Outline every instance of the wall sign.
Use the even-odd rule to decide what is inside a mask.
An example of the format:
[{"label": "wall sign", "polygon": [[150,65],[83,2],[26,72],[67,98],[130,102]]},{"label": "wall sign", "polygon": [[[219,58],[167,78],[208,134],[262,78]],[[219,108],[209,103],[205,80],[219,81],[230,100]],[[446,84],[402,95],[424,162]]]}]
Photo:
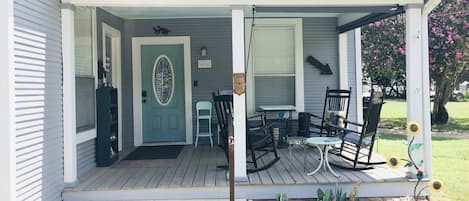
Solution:
[{"label": "wall sign", "polygon": [[241,95],[245,93],[245,74],[243,73],[234,73],[233,76],[233,92],[238,95]]}]

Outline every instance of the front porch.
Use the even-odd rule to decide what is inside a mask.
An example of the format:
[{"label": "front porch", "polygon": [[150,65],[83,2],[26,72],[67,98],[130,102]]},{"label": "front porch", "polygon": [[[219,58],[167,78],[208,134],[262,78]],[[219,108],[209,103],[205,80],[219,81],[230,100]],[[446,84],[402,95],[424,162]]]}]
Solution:
[{"label": "front porch", "polygon": [[[225,178],[226,171],[222,169],[216,169],[217,165],[226,165],[226,159],[221,149],[208,146],[200,146],[196,148],[186,145],[176,159],[164,159],[166,163],[156,166],[146,168],[118,167],[96,168],[81,179],[78,186],[64,190],[63,197],[65,201],[70,200],[153,200],[196,199],[225,199],[229,197],[229,184]],[[291,157],[287,149],[279,149],[280,161],[270,168],[264,171],[248,174],[248,181],[236,184],[236,197],[248,199],[273,199],[276,193],[283,192],[287,194],[289,198],[309,198],[316,197],[316,188],[333,188],[338,183],[346,192],[350,193],[356,183],[360,182],[358,196],[365,197],[410,195],[414,184],[405,177],[405,169],[390,170],[386,165],[375,166],[375,169],[363,171],[353,171],[333,168],[341,176],[337,178],[329,172],[321,171],[312,176],[307,176],[303,164],[303,148],[294,146]],[[307,149],[307,170],[309,171],[318,165],[318,153],[313,149]]]}]

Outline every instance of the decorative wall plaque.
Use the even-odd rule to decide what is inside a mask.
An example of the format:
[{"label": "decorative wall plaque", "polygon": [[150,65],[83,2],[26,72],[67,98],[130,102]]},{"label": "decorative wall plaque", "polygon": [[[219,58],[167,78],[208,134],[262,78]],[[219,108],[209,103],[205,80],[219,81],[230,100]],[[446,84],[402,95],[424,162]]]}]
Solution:
[{"label": "decorative wall plaque", "polygon": [[173,66],[170,59],[165,55],[160,55],[155,61],[153,72],[153,88],[155,97],[157,101],[160,105],[164,106],[168,105],[171,101],[174,93],[174,83],[175,79],[174,75]]},{"label": "decorative wall plaque", "polygon": [[241,95],[245,93],[245,74],[243,73],[234,73],[233,76],[233,92],[238,95]]}]

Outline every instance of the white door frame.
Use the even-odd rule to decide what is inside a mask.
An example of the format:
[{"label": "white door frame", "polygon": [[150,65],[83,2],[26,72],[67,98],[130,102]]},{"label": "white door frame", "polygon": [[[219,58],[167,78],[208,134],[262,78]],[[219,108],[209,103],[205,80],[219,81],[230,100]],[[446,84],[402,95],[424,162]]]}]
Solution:
[{"label": "white door frame", "polygon": [[121,151],[122,149],[122,96],[121,73],[121,32],[117,29],[103,22],[102,23],[102,54],[103,66],[107,65],[106,64],[106,36],[111,38],[112,59],[111,63],[113,68],[112,71],[112,85],[117,88],[118,96],[118,150]]},{"label": "white door frame", "polygon": [[[134,134],[134,146],[141,146],[143,143],[142,116],[141,77],[141,59],[140,45],[167,45],[182,44],[184,53],[184,78],[185,100],[185,122],[186,138],[185,142],[172,143],[165,143],[167,144],[192,144],[193,139],[192,122],[192,102],[191,79],[191,67],[190,36],[179,36],[175,37],[132,37],[132,62],[133,94]],[[160,144],[166,144],[164,143],[157,143]]]}]

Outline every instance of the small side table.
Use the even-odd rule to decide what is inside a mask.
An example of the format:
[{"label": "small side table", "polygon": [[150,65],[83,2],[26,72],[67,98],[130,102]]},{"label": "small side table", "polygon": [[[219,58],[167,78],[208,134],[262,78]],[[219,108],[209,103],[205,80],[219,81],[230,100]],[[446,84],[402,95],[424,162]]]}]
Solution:
[{"label": "small side table", "polygon": [[[320,158],[321,156],[320,162],[317,168],[313,171],[307,174],[309,176],[313,175],[318,172],[321,168],[322,167],[324,167],[325,171],[327,168],[334,176],[339,177],[341,177],[333,171],[329,163],[328,155],[328,151],[329,151],[331,145],[335,145],[343,143],[341,139],[337,137],[312,137],[307,139],[305,141],[307,145],[312,145],[316,146],[320,153]],[[323,153],[322,148],[324,148],[324,152]]]}]

